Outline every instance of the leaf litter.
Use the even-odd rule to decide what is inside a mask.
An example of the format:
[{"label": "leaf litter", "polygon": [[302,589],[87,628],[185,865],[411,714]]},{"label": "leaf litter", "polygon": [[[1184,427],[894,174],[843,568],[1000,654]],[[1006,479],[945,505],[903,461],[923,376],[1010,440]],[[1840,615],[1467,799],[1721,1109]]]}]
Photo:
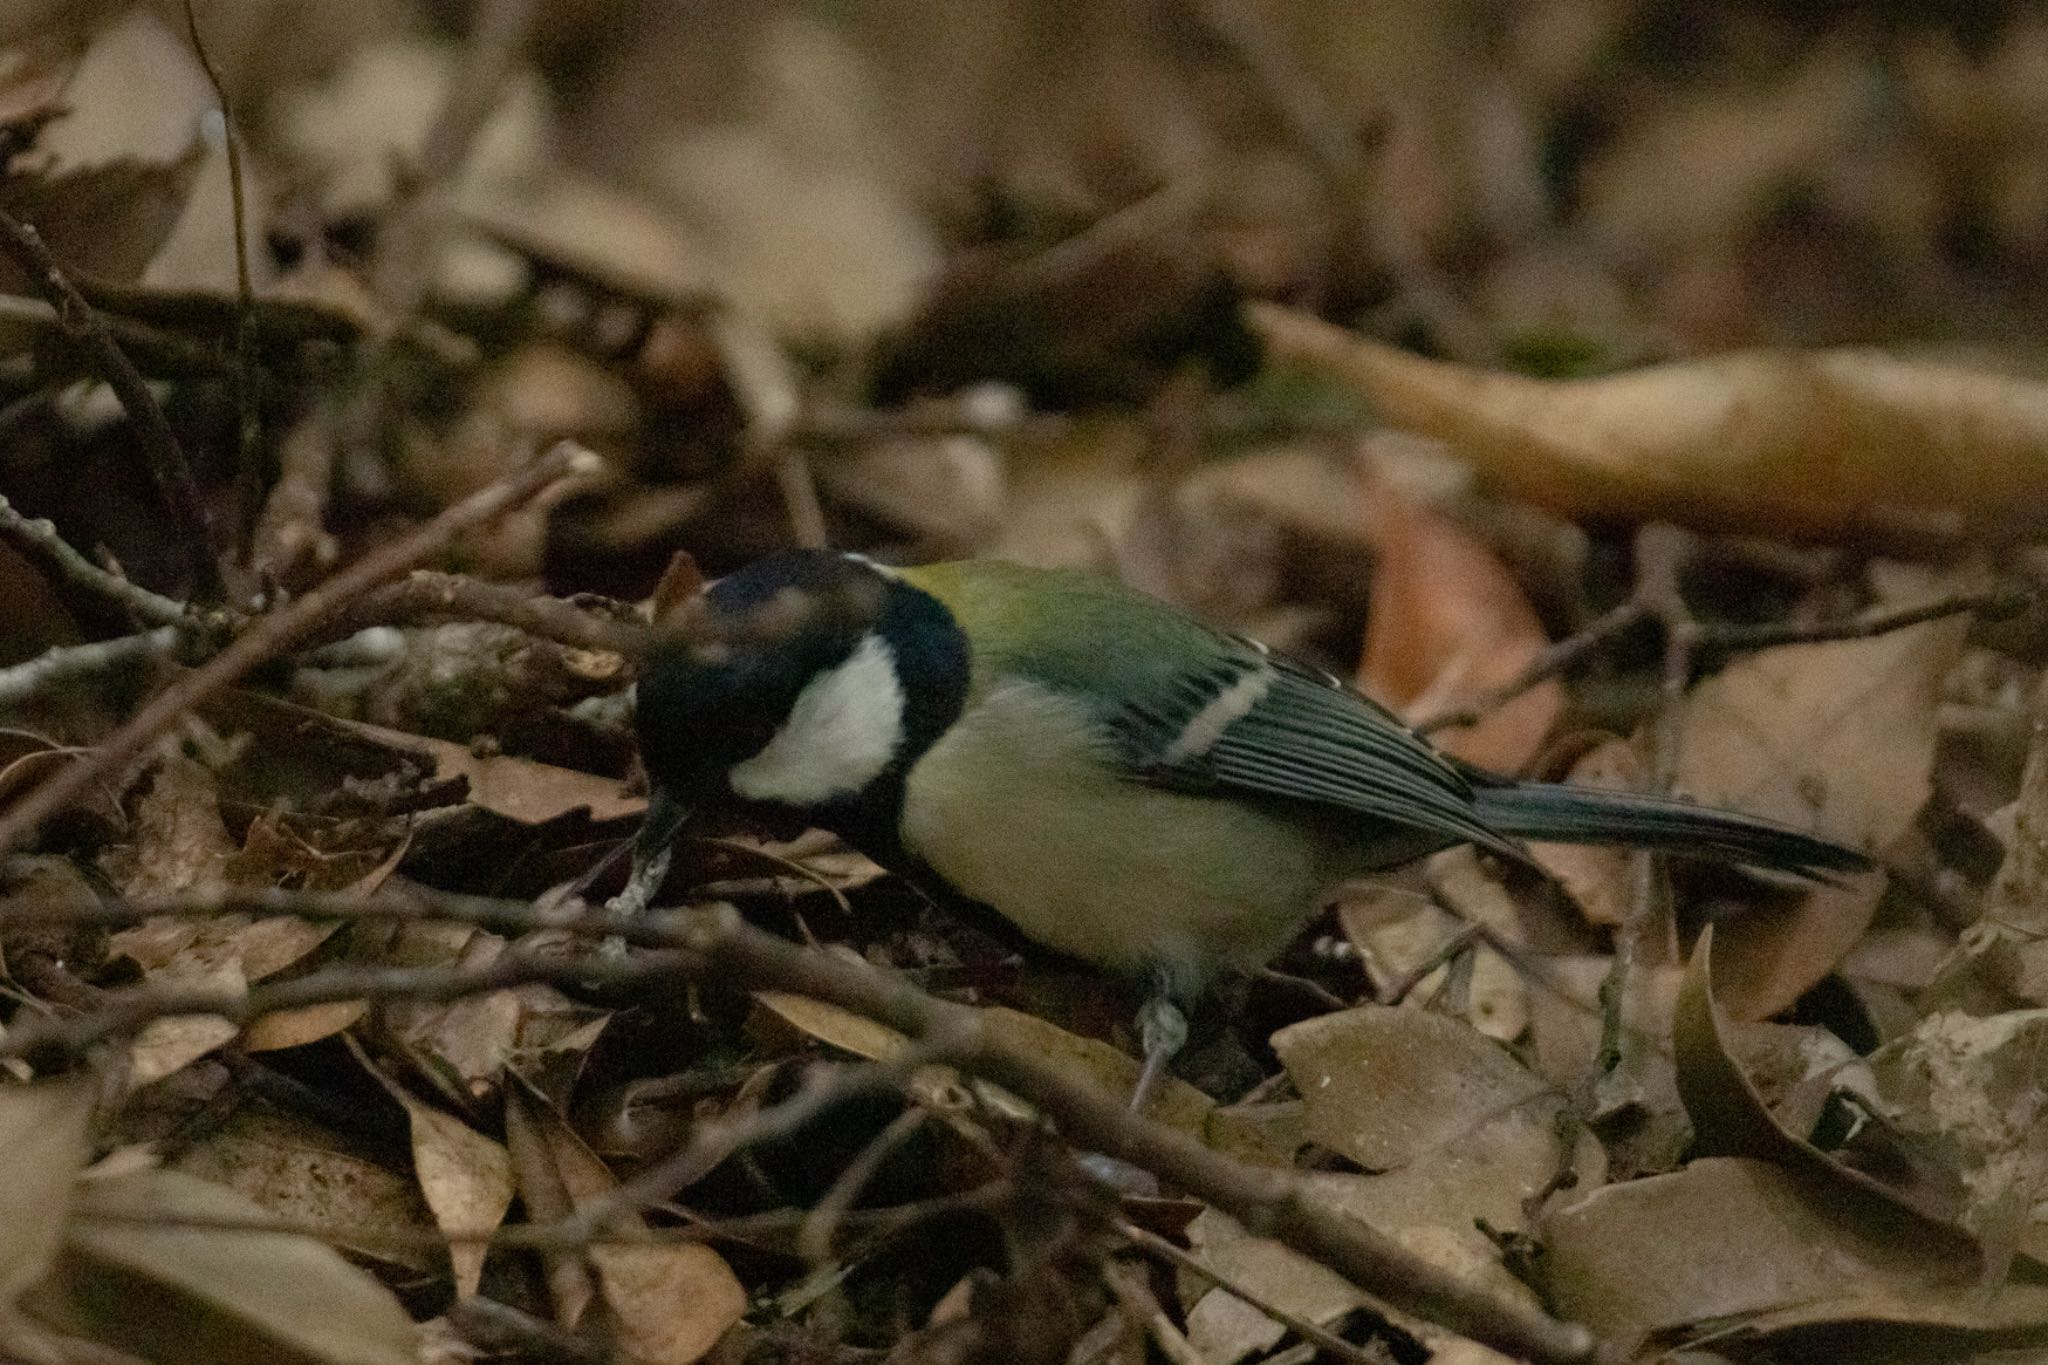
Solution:
[{"label": "leaf litter", "polygon": [[[229,692],[43,829],[2,881],[10,907],[332,894],[352,908],[450,890],[551,906],[610,896],[643,795],[631,753],[628,661],[549,637],[550,609],[616,624],[659,619],[731,566],[804,539],[902,560],[982,553],[1098,569],[1311,658],[1419,721],[1490,702],[1440,742],[1502,771],[1720,801],[1869,849],[1881,872],[1803,888],[1599,849],[1533,847],[1538,872],[1459,849],[1343,898],[1266,973],[1221,991],[1148,1114],[1254,1167],[1305,1173],[1315,1196],[1498,1298],[1593,1325],[1613,1357],[1969,1359],[2043,1338],[2039,1052],[2048,745],[2039,740],[2043,612],[1843,626],[2042,576],[2040,24],[2000,10],[1976,26],[1705,15],[1707,80],[1617,12],[1507,19],[1482,43],[1453,12],[1090,14],[1083,42],[1056,41],[1042,0],[926,14],[871,0],[816,14],[544,15],[493,77],[491,33],[396,0],[314,16],[294,6],[196,7],[241,143],[253,298],[241,301],[217,97],[175,7],[34,7],[0,25],[0,210],[35,226],[167,415],[233,555],[220,596],[188,578],[191,528],[166,517],[102,367],[11,256],[0,264],[0,492],[78,552],[8,532],[8,664],[127,637],[169,599],[182,643],[88,666],[2,715],[9,801],[78,762],[150,692],[295,593],[505,471],[523,441],[584,440],[607,472],[450,549],[454,606],[340,626]],[[647,1361],[902,1358],[1305,1360],[1290,1316],[1397,1359],[1497,1359],[1173,1188],[1106,1210],[1016,1095],[941,1068],[727,1157],[587,1248],[520,1245],[712,1125],[760,1121],[815,1077],[901,1054],[905,1036],[839,1004],[695,979],[624,986],[597,954],[587,979],[321,1000],[247,1020],[179,1015],[115,1035],[117,1080],[54,1079],[66,1056],[9,1053],[0,1101],[0,1279],[15,1307],[5,1345],[177,1359],[414,1360],[429,1348],[558,1359],[564,1346]],[[978,1007],[988,1035],[1114,1097],[1137,1078],[1123,987],[1044,959],[816,836],[748,827],[681,844],[661,904],[716,904]],[[253,997],[320,978],[440,980],[575,948],[568,935],[431,921],[215,912],[101,928],[0,920],[0,1044],[159,987]],[[1644,522],[1690,527],[1675,582],[1692,623],[1684,677],[1660,669],[1657,610],[1601,633],[1642,590]],[[1241,1291],[1163,1274],[1117,1220],[1156,1230]],[[658,1093],[661,1120],[616,1143],[606,1097]]]}]

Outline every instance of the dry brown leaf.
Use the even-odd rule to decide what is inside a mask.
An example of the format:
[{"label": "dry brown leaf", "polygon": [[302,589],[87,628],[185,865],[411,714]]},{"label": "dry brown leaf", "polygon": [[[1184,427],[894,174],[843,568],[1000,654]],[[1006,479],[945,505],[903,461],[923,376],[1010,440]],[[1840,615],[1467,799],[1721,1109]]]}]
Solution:
[{"label": "dry brown leaf", "polygon": [[[505,1147],[471,1128],[456,1117],[418,1100],[376,1066],[352,1037],[347,1042],[358,1061],[404,1109],[408,1118],[414,1166],[419,1186],[437,1226],[444,1232],[469,1238],[490,1234],[501,1223],[514,1197],[511,1161]],[[489,1246],[480,1240],[452,1241],[448,1248],[457,1296],[466,1297],[477,1293]]]},{"label": "dry brown leaf", "polygon": [[[1869,639],[1787,646],[1744,656],[1691,691],[1682,712],[1677,787],[1695,799],[1769,817],[1856,847],[1882,851],[1908,830],[1931,789],[1941,683],[1960,655],[1968,622],[1960,619],[1933,622]],[[1730,918],[1720,939],[1726,1008],[1739,1019],[1763,1018],[1785,1008],[1834,967],[1868,926],[1884,887],[1883,873],[1869,873],[1811,889],[1789,908],[1756,910]]]},{"label": "dry brown leaf", "polygon": [[1925,1017],[1909,1034],[1886,1045],[1870,1061],[1894,1122],[1941,1145],[1958,1166],[1967,1196],[1961,1219],[1985,1244],[1997,1271],[2017,1246],[2037,1255],[2048,1250],[2048,1227],[2040,1218],[2048,1193],[2048,1010],[2030,1009],[1977,1018],[1948,1010]]},{"label": "dry brown leaf", "polygon": [[[1277,1306],[1316,1324],[1328,1326],[1355,1308],[1367,1307],[1384,1314],[1434,1348],[1470,1344],[1435,1326],[1371,1300],[1342,1277],[1277,1242],[1252,1236],[1228,1216],[1207,1208],[1187,1228],[1192,1251],[1199,1260]],[[1494,1246],[1452,1205],[1436,1202],[1383,1177],[1319,1174],[1309,1176],[1317,1203],[1365,1221],[1418,1256],[1504,1299],[1534,1305],[1534,1294],[1502,1266]],[[1211,1289],[1195,1302],[1188,1315],[1188,1334],[1210,1362],[1234,1361],[1276,1343],[1282,1334],[1270,1320],[1255,1321],[1248,1304],[1221,1289]],[[1488,1351],[1472,1360],[1498,1362],[1506,1359]]]},{"label": "dry brown leaf", "polygon": [[[1474,701],[1517,676],[1548,642],[1541,623],[1511,574],[1486,547],[1437,512],[1404,496],[1387,480],[1376,480],[1369,490],[1369,507],[1378,549],[1359,684],[1371,696],[1411,719],[1421,719]],[[1535,756],[1565,704],[1561,685],[1550,679],[1490,712],[1475,725],[1444,730],[1433,737],[1443,748],[1469,761],[1503,772],[1517,772]]]},{"label": "dry brown leaf", "polygon": [[346,1138],[308,1118],[261,1105],[248,1104],[170,1164],[176,1170],[224,1186],[280,1217],[332,1231],[332,1241],[358,1259],[384,1263],[407,1275],[428,1276],[438,1268],[438,1258],[425,1251],[371,1238],[358,1245],[348,1234],[363,1230],[401,1230],[421,1227],[427,1214],[414,1181],[404,1172],[352,1147]]},{"label": "dry brown leaf", "polygon": [[25,1298],[23,1306],[54,1325],[134,1352],[162,1365],[211,1365],[222,1360],[261,1360],[316,1365],[416,1365],[414,1324],[396,1297],[371,1277],[313,1238],[291,1234],[177,1225],[176,1219],[264,1219],[265,1209],[231,1190],[180,1172],[155,1169],[79,1183],[71,1225],[54,1271]]},{"label": "dry brown leaf", "polygon": [[[1406,1000],[1437,1003],[1453,969],[1449,963],[1438,965],[1416,980],[1413,974],[1441,955],[1443,949],[1467,929],[1468,922],[1431,900],[1390,887],[1364,886],[1347,893],[1336,910],[1339,927],[1358,953],[1378,999],[1386,1000],[1394,989],[1407,987]],[[1500,953],[1482,942],[1472,941],[1462,951],[1471,957],[1469,979],[1465,985],[1465,1017],[1482,1034],[1505,1043],[1519,1036],[1529,1021],[1529,994],[1519,973]]]},{"label": "dry brown leaf", "polygon": [[2013,835],[1979,920],[1966,933],[1952,961],[1945,966],[1934,990],[1942,997],[1965,995],[1982,980],[2029,1004],[2048,1004],[2048,677],[2038,683],[2033,705],[2034,731],[2013,816]]},{"label": "dry brown leaf", "polygon": [[1503,491],[1575,519],[1666,520],[1705,530],[1835,539],[1867,535],[1914,540],[2023,532],[2037,525],[2048,500],[2048,384],[1899,358],[1874,350],[1752,351],[1668,364],[1595,379],[1548,382],[1426,359],[1289,310],[1255,303],[1250,314],[1274,356],[1315,368],[1361,392],[1388,423],[1442,440]]},{"label": "dry brown leaf", "polygon": [[18,1293],[43,1276],[57,1250],[63,1233],[74,1182],[90,1154],[88,1132],[98,1088],[91,1075],[83,1074],[60,1080],[27,1085],[0,1085],[0,1316],[4,1316]]},{"label": "dry brown leaf", "polygon": [[[601,1298],[618,1325],[621,1346],[632,1356],[651,1365],[690,1365],[708,1352],[747,1309],[746,1292],[717,1251],[699,1242],[663,1245],[604,1245],[590,1247],[587,1257],[596,1270]],[[618,1186],[608,1169],[552,1107],[518,1086],[508,1091],[508,1103],[519,1107],[525,1152],[520,1162],[522,1173],[543,1159],[572,1210],[609,1193]],[[626,1226],[645,1226],[637,1215],[623,1215],[619,1221]]]},{"label": "dry brown leaf", "polygon": [[[183,215],[205,156],[203,144],[195,143],[182,155],[164,164],[125,159],[51,175],[16,175],[0,186],[0,209],[35,227],[60,263],[112,283],[131,283],[142,275]],[[0,290],[12,295],[33,292],[12,262],[0,261]]]},{"label": "dry brown leaf", "polygon": [[645,797],[627,796],[617,779],[513,756],[475,753],[467,746],[362,723],[329,719],[327,723],[389,747],[429,759],[437,781],[461,778],[467,782],[469,800],[477,806],[523,824],[541,824],[580,809],[587,810],[596,822],[638,815],[645,809]]},{"label": "dry brown leaf", "polygon": [[1826,1209],[1830,1218],[1866,1237],[1900,1239],[1950,1268],[1969,1267],[1973,1273],[1985,1263],[1978,1241],[1952,1220],[1956,1210],[1935,1202],[1931,1191],[1891,1187],[1838,1161],[1784,1127],[1771,1112],[1729,1047],[1729,1025],[1717,1001],[1716,930],[1711,925],[1701,936],[1688,963],[1676,1005],[1672,1035],[1678,1087],[1695,1130],[1694,1151],[1707,1156],[1739,1156],[1772,1162],[1796,1177],[1809,1198]]},{"label": "dry brown leaf", "polygon": [[[1563,1163],[1556,1119],[1566,1099],[1492,1041],[1460,1021],[1414,1009],[1365,1006],[1312,1019],[1279,1031],[1271,1040],[1304,1103],[1307,1135],[1377,1174],[1366,1183],[1364,1197],[1401,1213],[1401,1221],[1454,1238],[1466,1237],[1478,1218],[1497,1228],[1518,1228],[1526,1222],[1525,1202],[1548,1187]],[[1570,1160],[1584,1182],[1597,1183],[1604,1175],[1597,1142],[1582,1142]]]},{"label": "dry brown leaf", "polygon": [[[1746,1322],[1758,1332],[1831,1322],[1849,1328],[1876,1323],[1937,1325],[1986,1335],[2016,1329],[2037,1332],[2048,1319],[2048,1291],[2036,1284],[2007,1284],[1994,1296],[1979,1293],[1973,1259],[1960,1261],[1909,1236],[1872,1234],[1836,1218],[1799,1175],[1764,1161],[1710,1157],[1674,1173],[1611,1185],[1560,1207],[1542,1221],[1542,1275],[1552,1310],[1620,1340],[1702,1324],[1717,1332]],[[1906,1350],[1916,1338],[1904,1329],[1890,1344]],[[1824,1350],[1817,1359],[1869,1358]]]}]

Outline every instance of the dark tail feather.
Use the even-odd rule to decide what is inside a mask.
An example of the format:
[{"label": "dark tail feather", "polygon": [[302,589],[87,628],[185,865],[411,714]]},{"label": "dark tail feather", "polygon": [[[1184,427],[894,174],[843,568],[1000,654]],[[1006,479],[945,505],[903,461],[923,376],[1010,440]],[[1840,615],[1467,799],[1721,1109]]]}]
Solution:
[{"label": "dark tail feather", "polygon": [[1527,839],[1565,843],[1634,845],[1703,859],[1779,870],[1818,880],[1870,868],[1870,859],[1860,852],[1762,818],[1692,804],[1678,799],[1563,784],[1513,783],[1478,786],[1474,791],[1479,819],[1505,833]]}]

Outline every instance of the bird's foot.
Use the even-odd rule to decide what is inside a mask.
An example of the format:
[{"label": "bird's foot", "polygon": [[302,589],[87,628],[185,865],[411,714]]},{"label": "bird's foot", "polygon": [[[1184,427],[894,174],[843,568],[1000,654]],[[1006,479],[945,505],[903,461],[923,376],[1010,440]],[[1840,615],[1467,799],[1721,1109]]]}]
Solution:
[{"label": "bird's foot", "polygon": [[1140,1007],[1136,1020],[1145,1061],[1130,1101],[1131,1112],[1141,1113],[1166,1072],[1168,1066],[1186,1044],[1189,1034],[1188,1022],[1182,1010],[1163,994],[1153,994]]}]

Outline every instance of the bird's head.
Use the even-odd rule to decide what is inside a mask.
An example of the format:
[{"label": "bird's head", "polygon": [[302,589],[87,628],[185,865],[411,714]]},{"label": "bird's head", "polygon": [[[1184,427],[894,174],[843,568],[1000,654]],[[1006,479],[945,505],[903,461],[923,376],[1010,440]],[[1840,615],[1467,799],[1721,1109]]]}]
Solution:
[{"label": "bird's head", "polygon": [[862,557],[826,551],[790,551],[767,558],[712,583],[664,624],[643,659],[637,697],[637,723],[643,758],[651,778],[677,800],[693,808],[741,803],[781,808],[814,817],[831,812],[874,815],[883,804],[893,809],[905,767],[958,716],[968,683],[968,644],[940,601]]}]

